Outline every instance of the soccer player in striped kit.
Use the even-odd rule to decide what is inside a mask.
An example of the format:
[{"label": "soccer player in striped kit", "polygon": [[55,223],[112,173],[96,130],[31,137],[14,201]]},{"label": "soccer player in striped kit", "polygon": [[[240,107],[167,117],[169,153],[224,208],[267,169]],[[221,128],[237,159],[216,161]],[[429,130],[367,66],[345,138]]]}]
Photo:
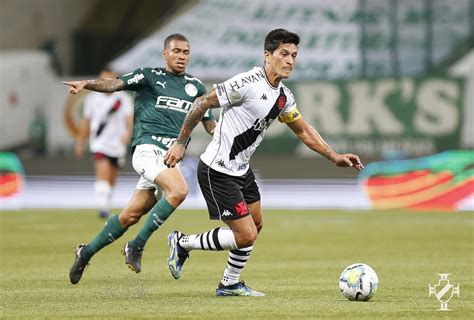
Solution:
[{"label": "soccer player in striped kit", "polygon": [[364,167],[358,156],[353,154],[338,154],[326,143],[315,129],[304,120],[298,109],[292,93],[280,80],[288,78],[294,66],[298,50],[299,36],[284,29],[275,29],[266,36],[264,44],[264,66],[251,69],[217,85],[211,91],[195,101],[184,121],[180,134],[165,156],[165,163],[172,168],[183,158],[187,141],[192,131],[203,115],[211,108],[222,108],[212,141],[201,156],[198,168],[198,180],[209,211],[211,219],[222,220],[227,226],[204,232],[200,234],[187,235],[175,230],[167,237],[170,250],[168,265],[172,276],[177,279],[181,278],[182,267],[191,250],[229,250],[228,261],[222,278],[216,290],[216,296],[261,296],[265,294],[254,290],[238,279],[248,260],[258,235],[263,226],[263,219],[259,189],[249,163],[250,158],[262,140],[267,129],[276,118],[287,125],[303,143],[338,166],[343,167],[353,167],[359,171]]}]

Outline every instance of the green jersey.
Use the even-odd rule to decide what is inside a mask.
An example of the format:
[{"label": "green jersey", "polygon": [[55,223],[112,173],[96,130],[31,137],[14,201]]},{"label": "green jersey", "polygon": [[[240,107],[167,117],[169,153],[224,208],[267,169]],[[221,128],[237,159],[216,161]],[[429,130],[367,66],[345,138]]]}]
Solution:
[{"label": "green jersey", "polygon": [[[153,144],[167,150],[179,135],[183,121],[195,99],[203,94],[207,91],[201,81],[188,74],[176,75],[167,71],[163,68],[140,68],[131,73],[118,77],[125,82],[125,90],[136,91],[135,99],[134,118],[134,124],[132,140],[132,147],[141,144]],[[209,109],[202,120],[212,120],[213,116]]]}]

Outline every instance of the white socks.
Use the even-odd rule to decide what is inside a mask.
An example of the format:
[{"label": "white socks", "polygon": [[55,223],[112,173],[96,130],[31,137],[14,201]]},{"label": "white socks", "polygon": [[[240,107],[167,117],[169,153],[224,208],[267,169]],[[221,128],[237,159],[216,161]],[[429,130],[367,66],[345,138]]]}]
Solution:
[{"label": "white socks", "polygon": [[97,201],[99,206],[101,210],[108,212],[110,211],[111,206],[112,186],[107,181],[103,180],[98,180],[95,184],[94,189],[96,196]]},{"label": "white socks", "polygon": [[219,251],[226,250],[234,250],[238,248],[236,244],[233,232],[229,228],[221,227],[205,232],[201,234],[191,235],[185,235],[179,240],[179,244],[188,251],[195,250],[193,249],[202,250],[215,250]]},{"label": "white socks", "polygon": [[253,249],[253,245],[249,247],[243,248],[230,251],[226,268],[222,277],[221,282],[224,286],[228,286],[237,283],[239,280],[240,274],[249,258],[251,253]]},{"label": "white socks", "polygon": [[248,260],[253,249],[254,246],[238,249],[233,232],[229,228],[221,227],[199,234],[189,235],[185,235],[180,238],[179,243],[181,247],[188,251],[195,250],[212,250],[216,251],[229,250],[228,261],[221,282],[225,287],[237,283],[239,280],[240,274]]}]

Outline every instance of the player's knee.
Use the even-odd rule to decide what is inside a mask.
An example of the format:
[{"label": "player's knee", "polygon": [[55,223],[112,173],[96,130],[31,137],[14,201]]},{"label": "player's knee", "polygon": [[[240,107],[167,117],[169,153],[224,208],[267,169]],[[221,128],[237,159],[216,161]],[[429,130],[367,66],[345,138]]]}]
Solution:
[{"label": "player's knee", "polygon": [[254,244],[257,238],[258,234],[256,230],[252,230],[252,231],[241,234],[234,234],[235,238],[236,244],[239,248],[243,248],[251,246]]},{"label": "player's knee", "polygon": [[169,196],[172,200],[175,203],[179,203],[179,204],[184,201],[188,193],[188,187],[186,186],[182,186],[184,187],[177,188],[171,191],[171,192],[169,195]]}]

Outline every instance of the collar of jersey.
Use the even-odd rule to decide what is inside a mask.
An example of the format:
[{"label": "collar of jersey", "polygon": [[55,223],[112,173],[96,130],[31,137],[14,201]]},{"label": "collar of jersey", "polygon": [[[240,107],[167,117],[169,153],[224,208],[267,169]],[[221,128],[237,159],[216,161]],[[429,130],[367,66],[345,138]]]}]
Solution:
[{"label": "collar of jersey", "polygon": [[182,74],[175,74],[166,70],[164,67],[160,67],[156,68],[158,69],[165,73],[165,75],[168,75],[178,77],[184,77],[186,74],[187,76],[186,72]]},{"label": "collar of jersey", "polygon": [[266,72],[264,68],[265,67],[260,67],[263,71],[263,73],[265,77],[265,79],[267,83],[272,89],[277,90],[278,90],[279,86],[276,87],[272,85],[267,77]]}]

